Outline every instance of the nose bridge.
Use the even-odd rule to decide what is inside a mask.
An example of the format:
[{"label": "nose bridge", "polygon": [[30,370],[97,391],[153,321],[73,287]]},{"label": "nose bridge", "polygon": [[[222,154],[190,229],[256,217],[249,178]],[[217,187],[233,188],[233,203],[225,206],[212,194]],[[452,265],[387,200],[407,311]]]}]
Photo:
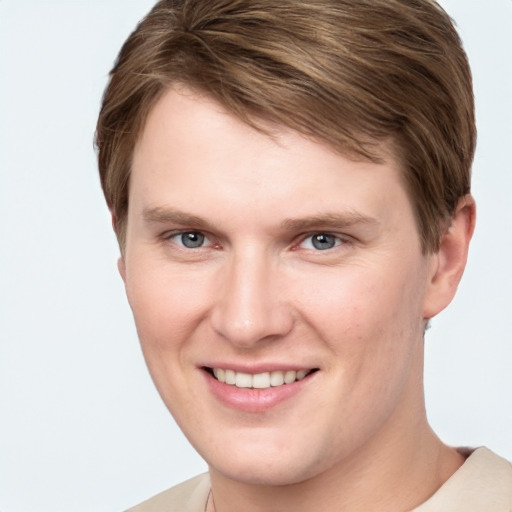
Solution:
[{"label": "nose bridge", "polygon": [[220,292],[212,314],[213,329],[232,344],[241,347],[249,347],[261,340],[285,335],[292,327],[292,319],[278,287],[278,280],[279,267],[272,259],[264,248],[248,245],[241,251],[234,251],[226,263],[221,273],[221,278],[218,284]]}]

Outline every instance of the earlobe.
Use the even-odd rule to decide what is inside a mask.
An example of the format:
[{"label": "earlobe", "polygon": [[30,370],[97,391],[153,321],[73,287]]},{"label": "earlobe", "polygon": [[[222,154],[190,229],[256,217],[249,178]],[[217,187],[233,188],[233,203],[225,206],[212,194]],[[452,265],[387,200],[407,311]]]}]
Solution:
[{"label": "earlobe", "polygon": [[126,282],[126,268],[125,261],[123,256],[120,256],[118,259],[117,264],[119,273],[121,276],[124,282]]},{"label": "earlobe", "polygon": [[[117,264],[118,270],[124,282],[126,282],[126,267],[122,247],[121,250],[121,255],[118,259]],[[114,231],[119,240],[117,217],[114,211],[111,210],[111,214],[112,226]]]},{"label": "earlobe", "polygon": [[424,318],[429,320],[449,305],[455,294],[466,265],[469,244],[474,231],[476,216],[476,205],[472,196],[468,194],[461,199],[453,216],[450,224],[446,229],[441,238],[439,251],[431,256],[431,270],[424,305]]}]

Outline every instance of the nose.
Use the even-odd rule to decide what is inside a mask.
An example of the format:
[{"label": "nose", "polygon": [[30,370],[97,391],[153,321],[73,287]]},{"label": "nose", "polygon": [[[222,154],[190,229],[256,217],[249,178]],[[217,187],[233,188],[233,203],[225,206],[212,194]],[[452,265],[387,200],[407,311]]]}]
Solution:
[{"label": "nose", "polygon": [[293,326],[293,316],[290,308],[283,296],[283,290],[280,286],[279,266],[271,261],[265,254],[258,253],[255,249],[248,249],[242,254],[232,256],[220,273],[221,277],[218,286],[219,293],[216,298],[211,317],[212,327],[216,333],[238,348],[250,348],[263,341],[274,340],[284,336],[290,332]]}]

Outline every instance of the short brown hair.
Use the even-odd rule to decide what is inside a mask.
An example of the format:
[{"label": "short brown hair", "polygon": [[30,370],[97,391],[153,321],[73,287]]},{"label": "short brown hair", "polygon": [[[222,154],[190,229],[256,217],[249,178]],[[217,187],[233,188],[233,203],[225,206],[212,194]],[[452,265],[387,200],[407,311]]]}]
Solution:
[{"label": "short brown hair", "polygon": [[128,204],[129,181],[133,151],[150,109],[170,86],[179,83],[205,93],[222,104],[228,111],[254,126],[258,118],[277,122],[330,145],[344,154],[377,161],[374,142],[391,140],[403,167],[405,183],[414,207],[424,253],[439,249],[442,221],[449,220],[460,198],[470,191],[470,171],[476,140],[471,73],[460,39],[448,15],[432,0],[160,0],[122,46],[105,92],[96,130],[96,142],[102,187],[109,207],[113,213],[119,242],[124,245]]}]

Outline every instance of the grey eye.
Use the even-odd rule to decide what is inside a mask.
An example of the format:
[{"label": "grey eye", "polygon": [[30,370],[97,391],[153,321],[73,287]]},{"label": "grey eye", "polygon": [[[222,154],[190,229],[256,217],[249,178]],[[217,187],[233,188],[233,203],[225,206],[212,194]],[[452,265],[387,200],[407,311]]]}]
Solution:
[{"label": "grey eye", "polygon": [[316,234],[312,236],[312,246],[319,250],[324,250],[333,248],[336,244],[336,237],[333,235],[321,233],[320,234]]},{"label": "grey eye", "polygon": [[327,233],[317,233],[304,240],[302,244],[304,248],[320,250],[320,251],[325,250],[331,249],[336,246],[341,244],[341,240],[337,236]]},{"label": "grey eye", "polygon": [[184,232],[186,233],[181,233],[178,237],[180,244],[187,248],[198,248],[203,246],[206,238],[205,235],[199,232]]}]

